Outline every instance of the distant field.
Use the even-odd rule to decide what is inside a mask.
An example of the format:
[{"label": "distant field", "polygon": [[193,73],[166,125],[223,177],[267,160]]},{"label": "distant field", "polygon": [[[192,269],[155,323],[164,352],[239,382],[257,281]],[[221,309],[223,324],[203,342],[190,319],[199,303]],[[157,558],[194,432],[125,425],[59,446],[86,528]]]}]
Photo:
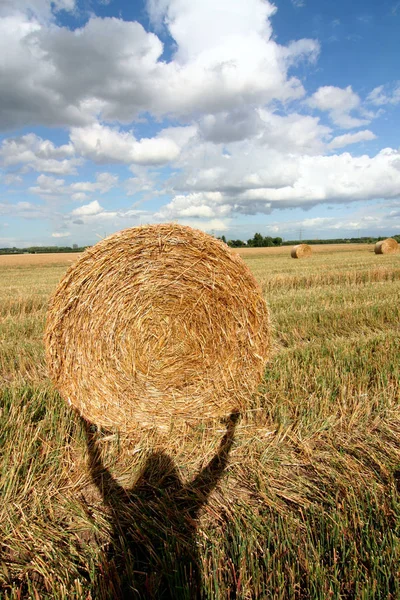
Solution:
[{"label": "distant field", "polygon": [[[244,250],[240,252],[258,280],[269,304],[274,333],[274,353],[266,368],[263,387],[239,422],[227,469],[199,515],[195,545],[190,548],[201,576],[204,599],[398,600],[400,596],[400,255],[376,256],[369,245],[313,246],[314,256],[303,260],[291,260],[289,247]],[[135,491],[128,506],[124,493],[105,505],[87,470],[87,446],[81,421],[61,400],[46,377],[42,338],[48,299],[76,254],[0,256],[0,599],[22,598],[80,600],[116,598],[124,582],[124,572],[135,589],[131,598],[147,598],[162,573],[177,599],[193,597],[179,566],[187,539],[183,516],[186,499],[163,493],[162,473],[150,499]],[[101,458],[122,487],[134,487],[151,448],[164,449],[184,482],[188,482],[214,457],[226,427],[221,422],[204,422],[183,437],[161,438],[139,434],[128,441],[104,431],[99,440]],[[115,534],[116,515],[123,525],[117,545]],[[182,516],[182,529],[176,526],[176,514]]]},{"label": "distant field", "polygon": [[[374,244],[317,244],[312,246],[313,253],[322,253],[350,252],[363,250],[372,252],[374,249]],[[257,255],[286,255],[290,257],[291,246],[280,246],[278,247],[252,248],[233,248],[233,251],[239,253],[241,256],[246,257]]]},{"label": "distant field", "polygon": [[42,254],[27,254],[5,255],[0,255],[0,267],[15,266],[42,265],[55,264],[71,264],[77,260],[81,254],[79,253],[46,253]]},{"label": "distant field", "polygon": [[[0,255],[0,266],[19,266],[30,265],[53,264],[71,264],[77,260],[81,255],[80,253],[47,253],[43,254],[29,254],[7,255]],[[256,255],[264,256],[275,255],[286,255],[290,257],[291,246],[283,246],[279,247],[253,248],[235,248],[232,250],[245,258]],[[369,251],[373,251],[375,245],[371,244],[337,244],[327,245],[321,244],[312,246],[314,253],[327,252],[327,253],[336,252],[349,252],[362,250]]]}]

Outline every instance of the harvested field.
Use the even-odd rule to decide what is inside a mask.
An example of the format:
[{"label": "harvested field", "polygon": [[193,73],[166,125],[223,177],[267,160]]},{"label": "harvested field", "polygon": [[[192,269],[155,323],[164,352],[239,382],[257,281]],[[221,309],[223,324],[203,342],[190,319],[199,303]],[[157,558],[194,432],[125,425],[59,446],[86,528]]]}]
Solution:
[{"label": "harvested field", "polygon": [[[340,252],[374,251],[374,244],[316,244],[311,246],[313,254],[316,253],[324,253],[328,254]],[[246,248],[233,248],[233,251],[237,252],[243,257],[282,255],[288,255],[290,259],[290,254],[291,246],[280,246],[278,247]]]},{"label": "harvested field", "polygon": [[69,265],[76,261],[79,257],[81,253],[45,253],[41,254],[26,254],[4,255],[0,255],[0,267],[7,267],[37,265],[68,264]]},{"label": "harvested field", "polygon": [[306,600],[342,599],[397,600],[400,596],[400,382],[399,339],[400,255],[375,256],[372,246],[321,246],[310,261],[292,261],[289,247],[240,251],[264,291],[272,318],[274,353],[266,367],[262,388],[239,421],[199,420],[198,426],[167,440],[154,433],[127,438],[88,427],[61,399],[46,376],[43,335],[48,300],[67,268],[67,263],[0,264],[0,513],[0,597],[5,600],[24,598],[89,600],[117,598],[128,585],[138,590],[134,598],[160,597],[160,590],[168,588],[175,599],[191,598],[196,587],[207,600],[247,599]]},{"label": "harvested field", "polygon": [[[6,255],[0,255],[0,267],[15,266],[66,264],[73,264],[82,255],[79,253],[46,253],[42,254],[28,254]],[[356,251],[361,249],[365,251],[374,251],[374,244],[334,244],[330,245],[320,244],[312,246],[313,253],[350,252]],[[232,248],[233,252],[240,254],[244,258],[254,256],[261,256],[282,255],[290,253],[290,246],[281,246],[279,247],[251,248]]]}]

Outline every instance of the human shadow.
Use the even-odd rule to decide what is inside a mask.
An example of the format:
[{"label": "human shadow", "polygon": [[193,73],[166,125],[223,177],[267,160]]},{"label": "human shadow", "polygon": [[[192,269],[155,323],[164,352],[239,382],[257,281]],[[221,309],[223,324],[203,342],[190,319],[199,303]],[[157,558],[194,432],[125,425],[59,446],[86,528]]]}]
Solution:
[{"label": "human shadow", "polygon": [[84,420],[91,476],[107,507],[112,530],[110,543],[104,552],[97,578],[95,597],[101,599],[127,599],[194,600],[202,598],[202,576],[196,538],[199,512],[210,496],[226,468],[239,413],[232,413],[227,422],[226,432],[215,455],[190,483],[184,484],[172,459],[164,452],[153,452],[149,457],[135,486],[128,490],[121,486],[103,464],[96,441],[96,427]]}]

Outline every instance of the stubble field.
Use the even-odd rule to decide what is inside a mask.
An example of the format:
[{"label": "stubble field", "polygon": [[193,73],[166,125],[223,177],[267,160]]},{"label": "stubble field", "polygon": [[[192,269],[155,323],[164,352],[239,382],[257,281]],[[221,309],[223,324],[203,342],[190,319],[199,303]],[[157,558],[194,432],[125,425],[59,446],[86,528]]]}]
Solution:
[{"label": "stubble field", "polygon": [[[216,473],[214,457],[222,458],[221,442],[228,424],[201,421],[183,437],[138,434],[127,441],[111,432],[96,432],[88,427],[63,403],[46,376],[42,338],[49,297],[75,255],[19,257],[0,257],[0,597],[5,599],[32,598],[84,599],[129,597],[136,598],[192,598],[196,584],[208,599],[396,599],[400,597],[400,255],[376,256],[368,246],[320,246],[310,259],[291,260],[289,248],[240,252],[259,281],[270,308],[274,332],[274,352],[266,368],[263,388],[237,424],[227,466]],[[214,478],[205,492],[196,476],[204,467]],[[146,494],[142,485],[144,465],[149,466],[149,456],[158,457],[146,479]],[[174,485],[166,486],[165,471],[174,477]]]}]

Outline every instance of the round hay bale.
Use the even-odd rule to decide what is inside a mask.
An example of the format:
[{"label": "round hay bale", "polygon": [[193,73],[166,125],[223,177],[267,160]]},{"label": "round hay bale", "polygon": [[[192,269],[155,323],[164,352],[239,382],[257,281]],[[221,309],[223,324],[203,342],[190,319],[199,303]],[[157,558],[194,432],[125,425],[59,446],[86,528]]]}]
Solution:
[{"label": "round hay bale", "polygon": [[294,258],[305,258],[311,256],[312,252],[312,249],[310,245],[306,244],[298,244],[293,247],[291,251],[291,257]]},{"label": "round hay bale", "polygon": [[395,239],[391,238],[387,238],[387,239],[380,241],[375,244],[375,249],[374,247],[375,254],[389,254],[396,253],[398,250],[398,243]]},{"label": "round hay bale", "polygon": [[243,410],[260,383],[270,348],[270,330],[268,310],[257,282],[241,258],[222,242],[200,231],[175,224],[163,224],[129,228],[108,237],[85,251],[60,282],[49,307],[45,336],[46,354],[50,375],[61,395],[85,417],[98,425],[129,432],[139,427],[169,429],[173,422],[197,422],[202,418],[225,416],[235,409]]}]

